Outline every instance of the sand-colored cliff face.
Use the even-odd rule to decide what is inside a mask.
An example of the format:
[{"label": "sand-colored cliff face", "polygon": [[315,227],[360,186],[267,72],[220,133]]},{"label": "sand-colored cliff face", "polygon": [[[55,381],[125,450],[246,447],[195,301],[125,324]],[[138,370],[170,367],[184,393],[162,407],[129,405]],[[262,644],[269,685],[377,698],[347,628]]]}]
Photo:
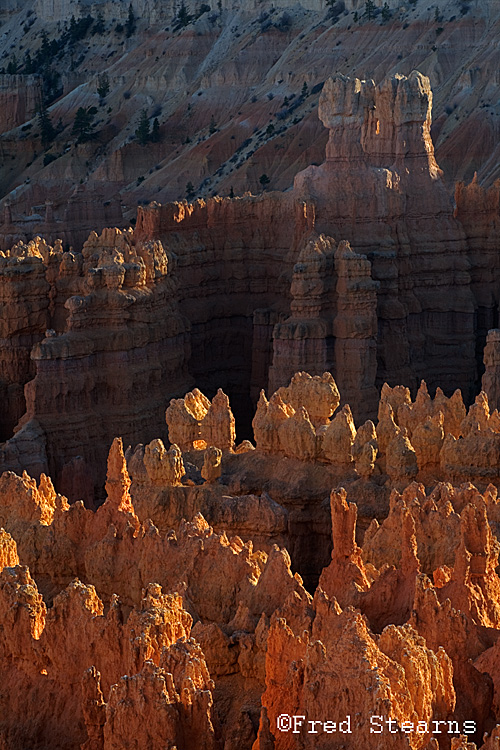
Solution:
[{"label": "sand-colored cliff face", "polygon": [[[378,428],[369,422],[357,431],[350,426],[348,406],[338,410],[341,397],[331,376],[312,377],[302,372],[278,392],[282,417],[270,419],[268,433],[276,429],[278,440],[266,440],[286,455],[264,464],[268,447],[226,449],[204,448],[200,440],[176,460],[190,478],[157,471],[164,458],[159,440],[124,455],[122,439],[114,439],[107,461],[106,500],[97,512],[65,501],[45,475],[38,481],[6,471],[0,479],[0,650],[1,702],[0,732],[5,750],[26,746],[109,750],[134,746],[244,750],[335,748],[379,750],[381,743],[396,750],[494,749],[498,731],[498,635],[500,631],[500,580],[496,572],[500,524],[496,486],[480,491],[471,484],[438,483],[432,491],[415,482],[395,490],[389,476],[390,506],[377,501],[369,530],[359,529],[370,488],[385,479],[375,458],[372,477],[356,478],[345,462],[384,445],[384,420],[405,431],[406,452],[438,403],[448,415],[439,422],[454,430],[462,411],[457,400],[430,399],[422,386],[414,403],[403,388],[384,388]],[[329,461],[345,486],[326,494],[331,555],[319,567],[320,579],[306,590],[285,549],[273,543],[281,527],[282,539],[292,542],[308,511],[283,500],[280,492],[294,493],[303,476],[313,494]],[[204,484],[195,467],[215,449],[223,456],[222,475]],[[461,421],[460,431],[468,431],[471,419],[486,419],[488,402],[482,396]],[[211,405],[199,391],[184,398],[200,421]],[[312,458],[304,423],[323,448],[333,428],[328,456]],[[242,476],[268,490],[258,499],[242,495]],[[409,466],[393,459],[398,435],[385,450],[386,466]],[[288,460],[288,491],[279,473],[282,460]],[[221,530],[216,532],[199,512],[203,506]],[[178,429],[179,409],[169,414],[169,429]],[[423,436],[417,456],[433,454],[434,437],[425,452]],[[263,434],[263,405],[257,415],[256,434]],[[263,540],[266,551],[253,547],[254,532]],[[251,475],[254,459],[260,459],[260,470]],[[307,538],[317,541],[314,522]],[[230,497],[229,485],[240,490]]]}]

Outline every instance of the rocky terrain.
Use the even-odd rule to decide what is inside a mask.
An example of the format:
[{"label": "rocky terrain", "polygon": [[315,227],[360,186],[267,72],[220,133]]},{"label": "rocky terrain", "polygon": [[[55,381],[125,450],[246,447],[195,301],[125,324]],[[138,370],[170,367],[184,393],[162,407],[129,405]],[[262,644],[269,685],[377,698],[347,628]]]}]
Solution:
[{"label": "rocky terrain", "polygon": [[[327,135],[316,117],[320,89],[332,73],[378,82],[397,73],[408,75],[416,68],[430,78],[435,98],[433,136],[450,195],[457,180],[470,181],[477,170],[480,182],[489,188],[498,177],[498,39],[499,10],[496,0],[388,0],[377,0],[369,17],[361,0],[314,0],[247,3],[225,0],[213,3],[133,1],[131,16],[128,3],[102,0],[9,0],[0,7],[0,144],[1,151],[0,200],[2,248],[42,233],[50,243],[59,237],[79,250],[90,232],[113,224],[124,228],[134,218],[137,203],[258,192],[265,188],[287,190],[300,170],[322,162]],[[77,111],[84,111],[84,126],[74,130]],[[147,121],[137,136],[144,111]]]},{"label": "rocky terrain", "polygon": [[[116,433],[132,444],[164,436],[163,412],[168,401],[197,385],[211,400],[220,386],[229,397],[236,416],[239,440],[251,437],[251,422],[261,389],[271,393],[288,383],[294,372],[333,373],[345,404],[350,403],[356,425],[375,418],[382,384],[408,386],[414,397],[423,378],[433,394],[439,386],[448,397],[459,388],[468,407],[475,399],[485,367],[496,360],[485,340],[498,323],[499,287],[497,256],[499,216],[498,183],[487,189],[475,180],[457,185],[454,207],[436,159],[431,134],[432,92],[428,78],[414,70],[408,77],[396,75],[378,83],[338,75],[328,79],[320,95],[319,116],[329,133],[325,162],[297,173],[292,191],[139,206],[135,229],[92,231],[80,250],[65,250],[63,240],[21,240],[0,253],[0,298],[3,312],[0,345],[0,440],[0,469],[50,474],[58,491],[92,504],[103,499],[106,453]],[[495,389],[495,364],[488,387]]]},{"label": "rocky terrain", "polygon": [[500,737],[498,667],[500,620],[499,536],[500,418],[483,391],[467,412],[460,395],[430,397],[423,383],[414,402],[406,388],[384,386],[379,404],[379,419],[356,428],[330,373],[315,377],[299,372],[268,401],[262,393],[253,422],[255,441],[235,446],[235,423],[227,397],[221,390],[211,402],[197,389],[171,401],[166,413],[170,450],[159,439],[124,450],[121,438],[114,439],[107,458],[106,500],[95,512],[58,494],[45,473],[37,480],[8,471],[0,477],[1,720],[0,737],[3,748],[189,748],[237,750],[382,747],[418,750],[494,750]]}]

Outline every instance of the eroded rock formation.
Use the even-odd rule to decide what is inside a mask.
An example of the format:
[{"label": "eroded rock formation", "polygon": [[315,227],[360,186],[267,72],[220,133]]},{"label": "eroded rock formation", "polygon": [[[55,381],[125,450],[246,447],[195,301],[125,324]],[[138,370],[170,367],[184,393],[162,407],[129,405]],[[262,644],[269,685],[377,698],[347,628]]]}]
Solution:
[{"label": "eroded rock formation", "polygon": [[[357,483],[374,481],[368,477],[351,480],[345,462],[338,463],[347,487],[330,492],[332,552],[310,594],[284,549],[269,543],[266,551],[253,548],[253,529],[271,528],[285,508],[269,499],[256,504],[243,496],[229,498],[220,482],[237,476],[240,462],[246,475],[253,459],[266,456],[261,447],[240,453],[202,447],[182,453],[176,445],[167,452],[160,440],[127,452],[130,477],[121,439],[115,439],[107,463],[106,502],[94,512],[79,502],[69,505],[44,474],[39,481],[6,471],[0,479],[0,520],[1,678],[10,689],[2,695],[1,737],[7,750],[23,745],[98,750],[128,747],[130,731],[141,746],[161,741],[163,748],[243,749],[359,747],[360,736],[368,750],[379,750],[382,733],[385,748],[420,750],[467,746],[492,750],[498,713],[497,656],[500,628],[500,580],[497,573],[500,517],[497,489],[492,484],[482,493],[471,484],[438,483],[432,491],[415,482],[391,493],[388,515],[381,505],[365,535],[357,533],[359,507],[348,497]],[[279,434],[288,422],[299,446],[303,444],[301,422],[316,435],[303,402],[316,405],[317,431],[331,428],[341,399],[333,381],[301,373],[281,392],[295,405],[275,429]],[[219,525],[235,529],[239,505],[249,521],[247,540],[212,529],[196,508],[195,496],[201,491],[219,506]],[[347,406],[337,411],[356,460],[369,449],[376,453],[377,435],[374,423],[366,423],[352,436]],[[381,411],[410,406],[404,391],[385,388]],[[301,455],[293,460],[296,472],[325,458]],[[424,413],[412,436],[434,418]],[[396,428],[402,445],[410,444],[404,428]],[[199,480],[190,461],[204,464]],[[293,540],[293,528],[284,529],[283,540]],[[163,521],[160,530],[145,512]],[[193,478],[181,476],[181,465]]]},{"label": "eroded rock formation", "polygon": [[[494,257],[480,258],[479,245],[498,222],[498,204],[493,187],[485,198],[484,221],[473,236],[473,210],[483,194],[477,183],[458,190],[455,216],[430,137],[432,94],[428,78],[416,71],[406,77],[398,74],[378,84],[338,75],[325,81],[318,112],[329,133],[325,163],[298,173],[293,191],[235,198],[215,198],[139,208],[136,231],[109,230],[89,236],[81,252],[64,252],[60,241],[51,249],[43,240],[17,244],[3,254],[0,281],[5,318],[1,350],[2,440],[29,424],[28,433],[3,449],[2,467],[19,471],[27,467],[35,475],[49,469],[60,489],[75,461],[90,466],[91,481],[102,486],[106,448],[118,432],[131,443],[160,437],[160,413],[165,397],[180,397],[196,384],[191,400],[171,404],[171,442],[188,451],[199,440],[229,452],[235,448],[235,428],[219,387],[229,396],[243,438],[250,438],[252,413],[260,390],[279,391],[295,371],[331,372],[357,424],[375,418],[378,387],[403,381],[413,392],[423,376],[432,390],[442,385],[429,412],[426,394],[419,391],[415,404],[392,405],[396,425],[407,430],[409,440],[423,410],[434,420],[419,430],[432,433],[434,448],[422,454],[421,445],[428,435],[416,435],[414,448],[429,478],[438,471],[442,413],[444,434],[459,438],[457,423],[461,405],[448,397],[459,386],[468,405],[476,388],[485,331],[496,319],[495,274],[483,270]],[[30,436],[40,430],[46,435],[47,451],[29,460]],[[295,417],[310,455],[315,455],[305,420]],[[380,459],[384,471],[385,449],[396,435],[381,436]],[[85,495],[84,481],[77,481],[73,490],[80,498]],[[457,463],[447,442],[448,466]],[[95,412],[105,414],[103,435]],[[65,393],[53,393],[56,377]],[[6,221],[12,222],[12,210],[6,206]],[[365,476],[372,463],[367,454]],[[412,478],[406,469],[401,481]]]},{"label": "eroded rock formation", "polygon": [[6,395],[5,430],[17,419],[16,436],[2,447],[2,468],[18,470],[29,463],[34,447],[26,437],[21,441],[22,429],[41,432],[47,445],[46,465],[32,469],[35,475],[49,468],[57,483],[63,479],[65,465],[83,456],[90,485],[90,501],[95,488],[103,483],[105,454],[114,434],[121,432],[128,441],[155,439],[162,427],[165,398],[185,391],[189,353],[189,322],[179,313],[175,299],[175,284],[168,274],[168,256],[159,242],[134,243],[133,233],[106,229],[99,238],[94,232],[85,244],[82,253],[63,252],[60,242],[53,248],[38,240],[27,245],[18,245],[0,260],[2,290],[4,294],[3,340],[9,343],[3,360],[1,380]]}]

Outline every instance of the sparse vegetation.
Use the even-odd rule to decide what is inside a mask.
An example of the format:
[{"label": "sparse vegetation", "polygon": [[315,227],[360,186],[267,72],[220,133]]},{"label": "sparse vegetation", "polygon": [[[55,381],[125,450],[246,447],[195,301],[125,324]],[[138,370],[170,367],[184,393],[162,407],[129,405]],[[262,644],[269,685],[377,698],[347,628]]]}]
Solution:
[{"label": "sparse vegetation", "polygon": [[132,4],[130,4],[128,14],[127,21],[125,25],[125,32],[127,37],[130,38],[136,30],[136,18],[133,9]]},{"label": "sparse vegetation", "polygon": [[178,30],[187,26],[194,19],[193,15],[188,12],[185,2],[182,0],[181,4],[177,13],[174,19],[174,29]]},{"label": "sparse vegetation", "polygon": [[95,126],[93,123],[97,111],[96,107],[91,106],[87,108],[81,107],[77,110],[72,130],[72,135],[77,135],[77,143],[83,143],[93,138]]},{"label": "sparse vegetation", "polygon": [[45,154],[43,160],[43,165],[46,166],[57,159],[58,158],[56,155],[52,154]]},{"label": "sparse vegetation", "polygon": [[202,3],[199,8],[197,12],[197,18],[201,17],[203,14],[211,11],[211,7],[207,4],[206,3]]},{"label": "sparse vegetation", "polygon": [[371,0],[366,0],[365,5],[365,11],[364,15],[366,16],[368,20],[372,20],[375,14],[376,8],[375,3]]},{"label": "sparse vegetation", "polygon": [[345,4],[344,0],[326,0],[326,5],[329,7],[328,16],[332,19],[332,23],[336,23],[341,15],[345,10]]},{"label": "sparse vegetation", "polygon": [[104,18],[101,12],[99,11],[95,22],[92,28],[92,35],[97,35],[95,34],[102,35],[105,31],[105,27]]},{"label": "sparse vegetation", "polygon": [[97,85],[97,92],[99,96],[100,101],[101,105],[108,94],[110,89],[110,85],[109,78],[106,71],[98,76]]},{"label": "sparse vegetation", "polygon": [[278,30],[282,32],[286,32],[291,28],[292,24],[292,18],[288,12],[284,11],[278,20],[274,23],[274,27]]},{"label": "sparse vegetation", "polygon": [[40,128],[41,139],[44,150],[48,148],[56,136],[56,132],[53,126],[48,112],[46,106],[43,101],[40,104],[37,116],[38,124]]},{"label": "sparse vegetation", "polygon": [[70,20],[70,26],[66,33],[68,42],[71,45],[85,38],[90,28],[94,22],[94,19],[89,15],[76,20],[73,15]]}]

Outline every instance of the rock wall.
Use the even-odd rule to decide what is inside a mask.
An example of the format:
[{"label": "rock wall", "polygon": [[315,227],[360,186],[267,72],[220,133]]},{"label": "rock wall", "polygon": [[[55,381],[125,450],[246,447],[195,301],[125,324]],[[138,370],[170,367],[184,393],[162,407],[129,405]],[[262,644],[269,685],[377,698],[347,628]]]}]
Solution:
[{"label": "rock wall", "polygon": [[378,301],[377,384],[403,382],[414,387],[415,379],[424,377],[433,388],[439,385],[451,391],[460,386],[467,393],[475,379],[474,300],[464,231],[453,215],[452,205],[435,159],[430,133],[432,98],[429,79],[414,71],[409,77],[398,75],[379,83],[337,76],[326,81],[320,100],[319,116],[330,132],[325,163],[319,167],[310,167],[295,178],[296,194],[316,203],[316,229],[348,240],[355,252],[362,253],[371,261],[373,278],[380,282]]},{"label": "rock wall", "polygon": [[[398,75],[379,84],[338,76],[327,81],[320,98],[320,117],[330,132],[325,164],[297,174],[293,193],[232,200],[216,199],[189,206],[181,204],[139,209],[138,230],[144,237],[159,237],[178,251],[181,308],[193,323],[193,372],[207,390],[215,389],[206,373],[216,373],[216,363],[228,362],[228,318],[240,341],[231,341],[238,382],[222,381],[238,413],[237,399],[250,392],[255,402],[259,388],[269,386],[271,392],[287,381],[295,370],[332,371],[360,421],[374,415],[377,389],[384,383],[404,382],[414,390],[423,377],[432,389],[441,386],[450,394],[459,387],[468,403],[477,389],[485,330],[496,314],[493,250],[482,257],[479,248],[485,242],[494,249],[498,204],[493,187],[476,227],[474,223],[475,206],[481,198],[474,186],[458,189],[455,214],[436,159],[430,134],[432,95],[428,78],[415,71],[408,77]],[[186,305],[194,295],[193,278],[198,282],[197,297],[223,296],[209,312],[225,340],[218,341],[201,303]],[[215,251],[225,261],[215,280],[210,252]],[[247,251],[252,253],[252,272],[241,264]],[[204,354],[203,340],[210,340],[213,360]],[[321,241],[307,239],[311,232],[324,237]],[[331,242],[339,247],[334,259]]]},{"label": "rock wall", "polygon": [[500,332],[497,328],[488,331],[484,353],[484,361],[485,371],[482,377],[482,389],[487,395],[488,401],[492,408],[497,409],[500,407]]},{"label": "rock wall", "polygon": [[[133,245],[133,234],[108,229],[99,237],[94,233],[85,244],[82,253],[63,252],[60,243],[56,249],[41,243],[20,246],[6,258],[2,258],[5,297],[16,278],[21,280],[14,303],[4,302],[8,316],[4,318],[6,359],[4,368],[7,392],[25,383],[25,409],[15,409],[14,398],[6,404],[20,421],[18,427],[36,423],[46,436],[48,465],[57,482],[62,481],[65,465],[82,456],[87,466],[88,502],[94,502],[94,488],[102,484],[105,457],[114,432],[121,430],[126,439],[135,443],[145,435],[151,439],[162,432],[165,404],[170,397],[182,394],[191,383],[186,367],[189,356],[189,323],[179,312],[176,304],[175,283],[167,273],[168,257],[159,243]],[[15,345],[18,340],[24,344],[22,352],[29,365],[17,355]],[[28,331],[34,329],[31,337],[18,335],[16,325]],[[82,490],[66,486],[72,496]],[[18,362],[18,372],[12,371],[12,362]],[[12,451],[12,446],[3,451],[7,458]],[[17,468],[6,461],[2,468]],[[30,304],[30,296],[38,300]]]},{"label": "rock wall", "polygon": [[498,326],[498,307],[500,300],[498,292],[499,275],[497,259],[498,248],[500,241],[500,184],[498,180],[488,189],[484,189],[479,183],[476,174],[470,184],[457,183],[455,193],[455,215],[463,227],[467,240],[468,254],[470,261],[471,289],[475,297],[477,308],[477,321],[476,346],[477,357],[480,362],[488,331]]},{"label": "rock wall", "polygon": [[21,125],[34,117],[40,105],[40,100],[42,93],[42,80],[40,76],[15,74],[0,74],[0,132],[8,131]]},{"label": "rock wall", "polygon": [[[160,238],[177,257],[176,272],[179,283],[178,297],[180,310],[191,322],[191,357],[189,368],[199,387],[211,397],[219,386],[230,396],[239,429],[244,437],[249,437],[252,406],[250,399],[252,369],[254,310],[269,310],[278,313],[288,310],[291,265],[289,259],[294,253],[294,245],[302,230],[301,208],[288,196],[279,194],[231,200],[216,198],[189,204],[157,205],[138,209],[136,232],[138,238]],[[267,387],[267,368],[258,364],[260,353],[254,359],[254,389]],[[256,372],[264,379],[255,383]],[[272,328],[266,331],[271,337]]]}]

